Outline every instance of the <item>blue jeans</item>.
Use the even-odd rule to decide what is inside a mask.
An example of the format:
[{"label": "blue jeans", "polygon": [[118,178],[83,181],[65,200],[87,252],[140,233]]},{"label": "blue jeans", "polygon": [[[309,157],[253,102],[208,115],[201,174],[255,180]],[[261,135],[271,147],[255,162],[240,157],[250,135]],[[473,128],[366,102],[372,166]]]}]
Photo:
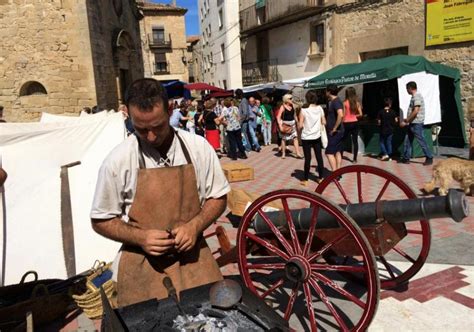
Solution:
[{"label": "blue jeans", "polygon": [[256,128],[251,125],[249,125],[248,128],[251,139],[251,143],[254,149],[256,150],[260,149],[260,145],[259,145],[257,136],[256,135]]},{"label": "blue jeans", "polygon": [[248,122],[243,122],[241,125],[241,130],[244,137],[244,141],[243,139],[245,149],[247,152],[251,151],[251,147],[248,133],[249,129],[248,131],[249,126]]},{"label": "blue jeans", "polygon": [[383,156],[387,155],[390,156],[391,156],[392,152],[392,142],[393,134],[383,135],[385,134],[380,134],[380,149]]},{"label": "blue jeans", "polygon": [[412,145],[414,138],[416,138],[426,158],[434,158],[430,150],[427,145],[427,144],[423,135],[423,124],[413,123],[409,125],[409,127],[404,142],[404,153],[403,158],[409,160],[412,155]]},{"label": "blue jeans", "polygon": [[263,136],[264,140],[264,144],[267,145],[271,144],[272,134],[272,122],[267,120],[264,120],[264,124],[262,126]]}]

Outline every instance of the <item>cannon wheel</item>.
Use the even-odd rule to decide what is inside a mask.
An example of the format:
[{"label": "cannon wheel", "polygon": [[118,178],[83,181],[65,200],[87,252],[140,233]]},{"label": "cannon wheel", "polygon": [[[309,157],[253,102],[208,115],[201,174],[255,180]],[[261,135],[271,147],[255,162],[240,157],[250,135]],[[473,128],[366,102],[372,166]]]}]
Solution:
[{"label": "cannon wheel", "polygon": [[[277,190],[264,195],[257,199],[246,211],[239,227],[237,237],[238,262],[240,273],[245,284],[252,292],[268,302],[278,303],[285,319],[289,321],[292,314],[297,313],[296,319],[302,319],[298,314],[308,315],[309,327],[314,332],[318,326],[331,320],[329,329],[360,331],[366,330],[375,315],[379,297],[380,286],[374,254],[365,236],[355,222],[339,207],[321,196],[307,191],[293,190]],[[322,257],[325,252],[340,244],[342,240],[350,242],[360,254],[361,259],[356,266],[344,266],[328,264]],[[316,228],[319,210],[324,210],[328,213],[334,215],[341,227],[339,235],[321,244],[313,252],[314,242],[318,237]],[[313,215],[310,230],[302,233],[296,231],[289,209],[295,203],[304,205],[308,203],[313,207]],[[281,201],[286,217],[286,223],[283,228],[274,226],[264,211],[267,203]],[[252,226],[252,222],[258,213],[273,232],[270,234],[256,234]],[[355,291],[348,286],[347,279],[341,284],[340,276],[344,277],[348,274],[355,274],[364,281],[363,285],[356,283],[359,289]],[[345,300],[344,305],[355,307],[356,318],[349,318],[340,302]],[[263,285],[259,278],[258,273],[263,273],[265,279],[269,275],[274,275],[273,279]],[[288,300],[273,301],[281,291]],[[258,250],[265,251],[259,257]],[[322,314],[322,310],[327,314]]]},{"label": "cannon wheel", "polygon": [[[360,202],[364,202],[364,194],[366,190],[370,190],[370,187],[364,187],[362,174],[369,174],[386,180],[378,193],[375,201],[383,199],[387,189],[391,184],[398,188],[398,193],[402,192],[409,199],[418,197],[414,191],[404,182],[400,178],[385,170],[371,166],[365,165],[351,165],[338,169],[320,183],[316,189],[316,193],[323,194],[332,183],[337,189],[340,199],[336,199],[337,203],[346,204]],[[431,230],[428,220],[419,220],[421,221],[409,223],[410,227],[406,238],[402,239],[402,244],[412,240],[421,242],[421,248],[416,258],[409,255],[398,245],[389,251],[389,254],[395,254],[403,258],[410,264],[406,270],[402,271],[391,266],[383,256],[376,256],[377,260],[389,275],[379,273],[382,289],[389,289],[394,288],[406,282],[416,274],[420,270],[427,259],[431,243]],[[338,179],[342,175],[342,180],[354,176],[357,188],[357,198],[350,197],[348,190],[343,187]],[[399,197],[396,199],[402,199],[405,197]]]}]

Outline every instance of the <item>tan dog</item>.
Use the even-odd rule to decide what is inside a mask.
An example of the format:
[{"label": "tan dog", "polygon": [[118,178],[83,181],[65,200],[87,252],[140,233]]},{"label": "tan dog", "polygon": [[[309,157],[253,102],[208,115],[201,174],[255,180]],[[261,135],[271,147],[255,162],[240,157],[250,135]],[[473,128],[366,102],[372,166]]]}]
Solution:
[{"label": "tan dog", "polygon": [[450,185],[453,179],[459,182],[466,195],[470,193],[470,186],[474,184],[474,161],[471,161],[458,158],[448,158],[437,163],[433,168],[433,176],[431,181],[425,184],[424,188],[427,193],[431,193],[435,188],[438,183],[439,185],[439,195],[443,196],[447,194]]}]

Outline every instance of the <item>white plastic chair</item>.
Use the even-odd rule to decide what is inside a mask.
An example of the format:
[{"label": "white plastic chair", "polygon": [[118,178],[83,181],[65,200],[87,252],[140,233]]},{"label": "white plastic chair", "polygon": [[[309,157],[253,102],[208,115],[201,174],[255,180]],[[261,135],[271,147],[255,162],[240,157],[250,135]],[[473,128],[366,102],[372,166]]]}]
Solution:
[{"label": "white plastic chair", "polygon": [[434,125],[431,130],[432,132],[432,134],[433,148],[436,155],[439,156],[439,134],[442,128],[442,127],[438,125]]}]

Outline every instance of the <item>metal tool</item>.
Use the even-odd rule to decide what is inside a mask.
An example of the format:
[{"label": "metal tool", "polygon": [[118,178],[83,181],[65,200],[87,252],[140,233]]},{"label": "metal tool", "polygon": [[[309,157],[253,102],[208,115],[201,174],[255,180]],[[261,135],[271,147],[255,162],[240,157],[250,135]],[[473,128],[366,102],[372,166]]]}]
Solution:
[{"label": "metal tool", "polygon": [[231,309],[235,308],[247,316],[266,330],[269,330],[270,328],[267,322],[257,315],[249,308],[245,304],[241,303],[242,295],[243,294],[242,289],[239,283],[233,280],[227,279],[216,282],[211,288],[210,291],[210,301],[212,306],[223,309]]},{"label": "metal tool", "polygon": [[126,330],[120,319],[111,306],[103,288],[100,286],[100,291],[103,311],[101,327],[101,332],[125,332]]},{"label": "metal tool", "polygon": [[178,299],[175,287],[173,285],[172,281],[169,277],[165,277],[163,280],[163,284],[166,289],[168,293],[168,297],[172,298],[175,302],[181,315],[188,321],[187,316],[180,304]]},{"label": "metal tool", "polygon": [[68,278],[76,275],[75,252],[73,223],[71,201],[69,181],[68,172],[68,168],[70,168],[81,164],[80,160],[75,162],[61,166],[60,176],[61,180],[61,221],[62,239],[66,270]]}]

